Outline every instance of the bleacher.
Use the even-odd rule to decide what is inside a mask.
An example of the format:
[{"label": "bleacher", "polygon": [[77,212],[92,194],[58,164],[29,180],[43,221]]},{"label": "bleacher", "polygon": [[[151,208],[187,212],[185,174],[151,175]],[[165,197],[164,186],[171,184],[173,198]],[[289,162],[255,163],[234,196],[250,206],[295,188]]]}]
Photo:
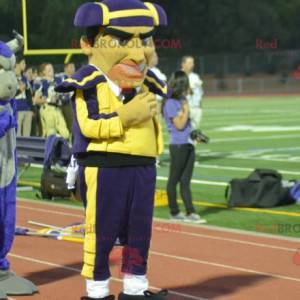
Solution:
[{"label": "bleacher", "polygon": [[21,165],[29,165],[34,164],[43,165],[45,153],[45,148],[46,140],[45,138],[35,137],[17,137],[17,151],[18,163]]}]

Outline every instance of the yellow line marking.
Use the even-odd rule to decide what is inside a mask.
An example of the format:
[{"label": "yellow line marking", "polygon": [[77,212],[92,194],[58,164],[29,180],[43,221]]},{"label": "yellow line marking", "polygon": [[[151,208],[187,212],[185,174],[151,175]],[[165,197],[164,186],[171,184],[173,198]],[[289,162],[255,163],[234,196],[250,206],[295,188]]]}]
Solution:
[{"label": "yellow line marking", "polygon": [[28,36],[27,19],[27,5],[26,0],[22,0],[22,13],[23,29],[24,47],[24,51],[25,53],[28,49]]},{"label": "yellow line marking", "polygon": [[[213,203],[201,201],[194,201],[194,205],[198,206],[211,207],[227,209],[250,212],[257,213],[261,213],[274,215],[278,215],[296,217],[300,217],[300,213],[294,212],[283,211],[267,209],[255,208],[228,208],[226,204],[217,203]],[[182,203],[183,203],[181,199],[179,202]]]},{"label": "yellow line marking", "polygon": [[41,187],[40,183],[39,183],[32,181],[26,181],[20,180],[22,181],[18,181],[18,186],[30,186],[35,188],[40,189]]},{"label": "yellow line marking", "polygon": [[27,55],[69,55],[67,54],[78,55],[83,54],[82,50],[80,49],[28,49],[26,50],[25,48],[24,54]]},{"label": "yellow line marking", "polygon": [[[193,202],[195,206],[210,207],[239,211],[246,212],[259,213],[266,214],[283,216],[296,217],[300,217],[300,213],[277,210],[266,209],[254,208],[228,208],[226,204],[218,203],[214,203],[202,201],[195,201]],[[35,182],[27,181],[20,181],[19,180],[18,185],[25,186],[31,186],[35,188],[40,188],[40,184]],[[183,204],[183,200],[179,200],[179,204]]]}]

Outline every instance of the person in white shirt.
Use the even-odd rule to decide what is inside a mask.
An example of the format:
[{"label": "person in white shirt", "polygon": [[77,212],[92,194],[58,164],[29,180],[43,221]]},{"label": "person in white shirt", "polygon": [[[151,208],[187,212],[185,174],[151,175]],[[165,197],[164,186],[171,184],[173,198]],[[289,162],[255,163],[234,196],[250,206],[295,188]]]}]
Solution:
[{"label": "person in white shirt", "polygon": [[203,88],[203,82],[200,78],[199,75],[193,72],[195,64],[193,56],[183,56],[181,63],[181,69],[188,75],[190,83],[190,93],[187,97],[190,109],[190,117],[193,129],[195,130],[199,129],[202,118],[202,98],[204,93]]},{"label": "person in white shirt", "polygon": [[[162,72],[161,71],[157,66],[158,66],[159,60],[157,52],[155,51],[151,60],[150,69],[157,77],[159,79],[164,82],[167,82],[167,76]],[[157,95],[157,99],[160,104],[163,99],[161,96]],[[159,110],[158,110],[159,112],[161,111]]]},{"label": "person in white shirt", "polygon": [[165,82],[167,81],[167,76],[162,72],[161,71],[157,66],[158,66],[159,60],[157,52],[155,50],[153,57],[152,56],[151,66],[150,70],[161,80]]},{"label": "person in white shirt", "polygon": [[[155,51],[152,57],[152,59],[150,65],[150,70],[156,75],[158,79],[164,82],[167,82],[167,76],[157,67],[159,62],[159,60],[157,52]],[[156,95],[158,105],[158,109],[157,109],[160,122],[161,122],[161,110],[162,105],[163,97]],[[157,159],[156,166],[160,168],[161,164],[159,157]]]}]

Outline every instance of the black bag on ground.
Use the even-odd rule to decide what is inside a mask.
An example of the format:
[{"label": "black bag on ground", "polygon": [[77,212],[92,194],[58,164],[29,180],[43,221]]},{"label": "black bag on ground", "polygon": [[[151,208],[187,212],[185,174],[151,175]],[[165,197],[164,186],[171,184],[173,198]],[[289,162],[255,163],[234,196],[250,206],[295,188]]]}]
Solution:
[{"label": "black bag on ground", "polygon": [[42,198],[47,199],[51,199],[55,197],[64,198],[68,198],[71,196],[71,192],[67,187],[65,180],[66,176],[66,173],[62,171],[58,171],[50,169],[44,169],[41,179],[41,192]]},{"label": "black bag on ground", "polygon": [[226,197],[228,200],[228,207],[241,207],[264,208],[269,208],[278,206],[285,205],[293,204],[294,202],[289,193],[290,189],[283,186],[282,182],[282,178],[281,174],[274,170],[264,169],[256,169],[250,174],[248,178],[244,179],[234,179],[230,181],[229,186],[226,191]]},{"label": "black bag on ground", "polygon": [[[66,172],[63,168],[67,166],[69,163],[71,155],[71,151],[68,144],[66,140],[60,137],[54,136],[50,136],[46,141],[44,162],[44,166],[42,175],[41,180],[41,192],[42,198],[46,199],[59,198],[69,198],[71,195],[71,191],[67,189],[66,178]],[[61,169],[52,168],[58,165]]]}]

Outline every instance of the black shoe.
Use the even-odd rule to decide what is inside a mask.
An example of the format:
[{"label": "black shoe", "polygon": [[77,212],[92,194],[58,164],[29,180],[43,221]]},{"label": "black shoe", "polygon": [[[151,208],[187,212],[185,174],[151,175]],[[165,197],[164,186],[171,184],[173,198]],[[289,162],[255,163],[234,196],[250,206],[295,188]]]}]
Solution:
[{"label": "black shoe", "polygon": [[115,300],[115,296],[111,295],[103,298],[91,298],[86,296],[82,297],[81,296],[81,300]]},{"label": "black shoe", "polygon": [[130,295],[125,295],[127,294],[122,293],[119,295],[118,300],[141,300],[145,299],[158,300],[167,300],[168,291],[166,290],[161,290],[160,292],[156,293],[154,293],[150,291],[146,291],[145,290],[144,295],[138,295],[134,296]]}]

